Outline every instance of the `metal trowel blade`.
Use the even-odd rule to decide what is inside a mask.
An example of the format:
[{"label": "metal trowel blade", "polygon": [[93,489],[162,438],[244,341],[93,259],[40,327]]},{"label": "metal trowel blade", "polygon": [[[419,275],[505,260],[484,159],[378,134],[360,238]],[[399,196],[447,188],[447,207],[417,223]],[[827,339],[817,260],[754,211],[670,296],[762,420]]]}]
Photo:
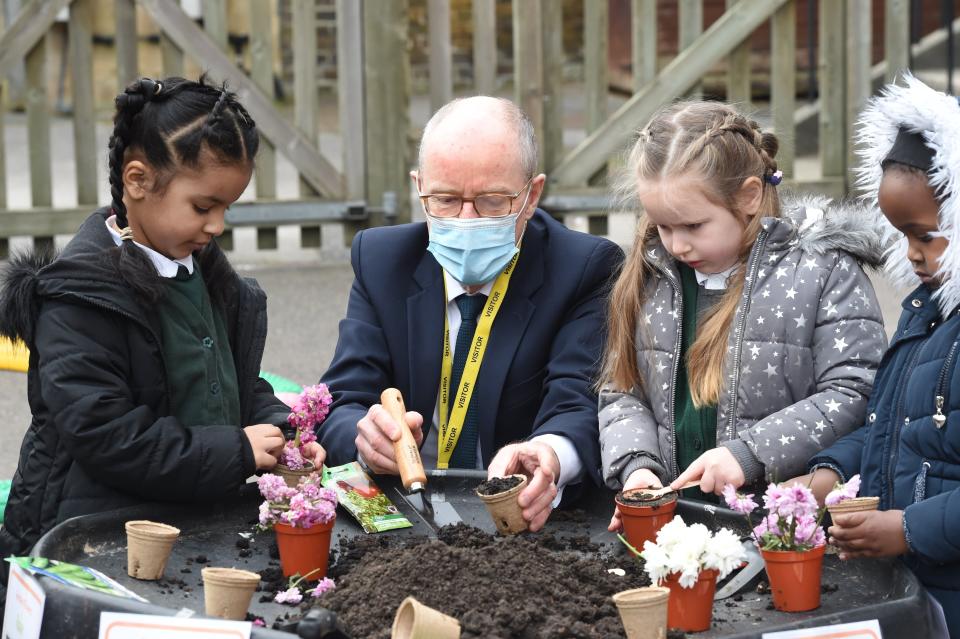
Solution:
[{"label": "metal trowel blade", "polygon": [[425,490],[417,492],[407,493],[397,486],[396,491],[401,497],[414,511],[421,520],[435,532],[443,526],[459,523],[463,520],[452,504],[446,501],[442,492]]}]

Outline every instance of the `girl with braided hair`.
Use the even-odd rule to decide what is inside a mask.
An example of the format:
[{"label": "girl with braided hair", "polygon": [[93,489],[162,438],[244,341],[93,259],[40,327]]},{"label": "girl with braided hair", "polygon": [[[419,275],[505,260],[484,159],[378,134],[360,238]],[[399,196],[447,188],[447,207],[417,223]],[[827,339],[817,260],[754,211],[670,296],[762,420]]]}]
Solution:
[{"label": "girl with braided hair", "polygon": [[[150,501],[179,502],[216,502],[235,495],[251,474],[274,466],[285,440],[280,429],[290,411],[258,375],[266,334],[266,297],[256,283],[238,276],[214,241],[224,228],[225,211],[248,187],[258,146],[257,126],[231,91],[200,81],[139,79],[118,96],[109,156],[112,204],[92,214],[57,258],[44,255],[17,256],[10,261],[0,293],[0,335],[23,339],[30,348],[29,398],[34,419],[25,436],[0,536],[0,556],[24,554],[42,533],[68,517]],[[325,453],[313,443],[313,462],[321,464]]]},{"label": "girl with braided hair", "polygon": [[[661,110],[640,134],[630,154],[620,188],[624,200],[641,212],[633,248],[612,291],[599,411],[603,479],[613,490],[701,481],[687,496],[712,501],[726,483],[750,487],[766,480],[788,479],[803,470],[806,460],[860,423],[885,342],[880,308],[861,264],[878,265],[881,259],[881,232],[869,213],[855,206],[832,206],[826,198],[806,198],[780,204],[776,138],[726,104],[702,101],[673,104]],[[621,526],[615,514],[610,530]]]}]

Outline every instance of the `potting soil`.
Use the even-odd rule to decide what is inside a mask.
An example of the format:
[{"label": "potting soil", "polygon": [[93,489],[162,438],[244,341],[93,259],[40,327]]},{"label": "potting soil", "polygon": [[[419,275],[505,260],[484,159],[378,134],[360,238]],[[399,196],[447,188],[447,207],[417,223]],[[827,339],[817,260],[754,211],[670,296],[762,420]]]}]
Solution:
[{"label": "potting soil", "polygon": [[522,482],[522,478],[515,475],[505,477],[495,477],[480,483],[477,487],[478,494],[486,496],[495,495],[509,490]]},{"label": "potting soil", "polygon": [[[365,537],[341,541],[343,552],[328,573],[337,581],[337,588],[304,607],[316,604],[333,610],[352,637],[389,638],[395,612],[406,595],[459,620],[463,638],[506,639],[624,637],[622,625],[611,595],[622,590],[650,585],[638,562],[622,555],[615,558],[605,554],[585,536],[562,538],[549,533],[525,534],[503,538],[463,524],[442,528],[437,539],[391,540],[385,537]],[[626,570],[625,577],[610,573],[610,567]]]}]

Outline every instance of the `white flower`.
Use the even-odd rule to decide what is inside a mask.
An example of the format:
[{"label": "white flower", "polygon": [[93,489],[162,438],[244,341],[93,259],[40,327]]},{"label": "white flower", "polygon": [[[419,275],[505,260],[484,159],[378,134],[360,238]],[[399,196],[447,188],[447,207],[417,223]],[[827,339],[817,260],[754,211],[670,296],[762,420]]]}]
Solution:
[{"label": "white flower", "polygon": [[721,579],[741,564],[744,558],[743,547],[737,535],[730,530],[722,528],[714,535],[702,524],[686,525],[680,517],[676,517],[658,531],[656,543],[646,541],[641,555],[645,561],[645,570],[653,583],[662,584],[669,575],[678,574],[681,587],[692,588],[704,569],[717,569]]},{"label": "white flower", "polygon": [[740,565],[745,558],[745,552],[738,536],[729,530],[722,527],[714,536],[708,547],[703,566],[708,569],[717,569],[719,573],[718,579],[722,579]]}]

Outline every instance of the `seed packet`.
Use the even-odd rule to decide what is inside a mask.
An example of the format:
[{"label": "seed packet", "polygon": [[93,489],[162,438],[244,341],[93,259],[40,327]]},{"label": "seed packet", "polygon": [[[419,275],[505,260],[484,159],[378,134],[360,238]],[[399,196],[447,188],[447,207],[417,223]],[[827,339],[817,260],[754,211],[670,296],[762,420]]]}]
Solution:
[{"label": "seed packet", "polygon": [[335,490],[340,504],[357,520],[365,532],[370,533],[412,527],[411,523],[376,485],[356,461],[344,465],[326,468],[322,480],[322,486]]},{"label": "seed packet", "polygon": [[144,602],[148,601],[104,574],[92,568],[39,557],[10,557],[5,560],[16,564],[22,569],[36,575],[43,575],[66,585]]}]

